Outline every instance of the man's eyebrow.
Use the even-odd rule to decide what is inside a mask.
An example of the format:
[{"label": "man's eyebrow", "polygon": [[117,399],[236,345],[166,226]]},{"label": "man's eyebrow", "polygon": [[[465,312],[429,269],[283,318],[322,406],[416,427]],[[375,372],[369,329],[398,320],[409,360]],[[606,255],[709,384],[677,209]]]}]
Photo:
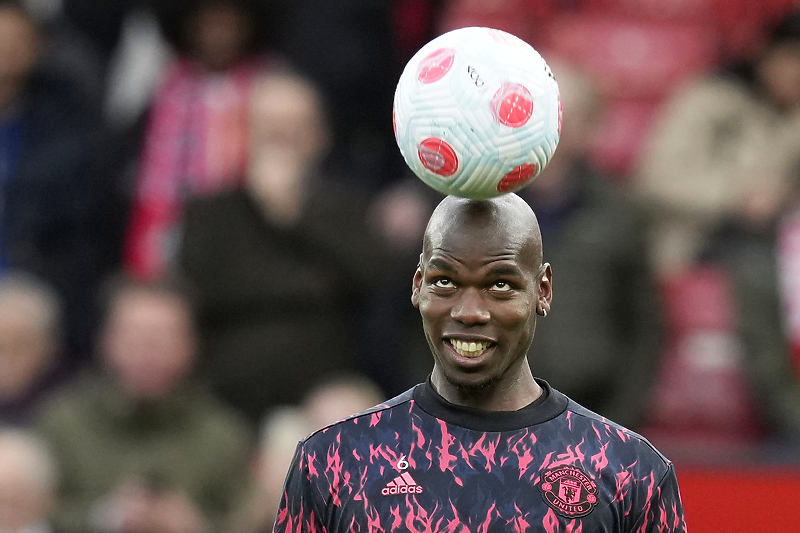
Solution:
[{"label": "man's eyebrow", "polygon": [[439,270],[447,272],[455,272],[455,268],[448,262],[442,259],[438,258],[433,258],[428,261],[427,265],[429,269]]},{"label": "man's eyebrow", "polygon": [[497,265],[489,269],[488,274],[494,276],[522,276],[523,272],[517,266],[509,265]]}]

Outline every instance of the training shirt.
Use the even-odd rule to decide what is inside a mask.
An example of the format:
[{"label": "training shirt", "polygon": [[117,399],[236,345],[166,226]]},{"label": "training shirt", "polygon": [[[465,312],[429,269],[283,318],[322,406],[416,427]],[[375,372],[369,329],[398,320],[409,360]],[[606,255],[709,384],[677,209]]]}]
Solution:
[{"label": "training shirt", "polygon": [[540,380],[544,392],[535,402],[518,411],[495,412],[454,405],[437,394],[429,382],[417,386],[386,403],[315,432],[299,444],[287,478],[274,529],[275,533],[320,532],[548,532],[685,532],[685,520],[673,465],[641,436],[584,408]]}]

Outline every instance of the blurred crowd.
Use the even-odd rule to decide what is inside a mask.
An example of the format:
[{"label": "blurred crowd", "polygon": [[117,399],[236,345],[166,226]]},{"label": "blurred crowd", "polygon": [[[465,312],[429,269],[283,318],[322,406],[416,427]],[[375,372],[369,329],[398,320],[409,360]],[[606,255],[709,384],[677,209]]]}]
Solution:
[{"label": "blurred crowd", "polygon": [[554,308],[537,330],[530,362],[535,374],[592,410],[643,433],[671,456],[700,461],[798,461],[800,427],[800,4],[795,0],[358,0],[174,0],[0,0],[0,530],[18,533],[260,533],[269,530],[296,441],[320,427],[381,402],[426,379],[431,363],[418,315],[408,299],[425,223],[440,196],[410,175],[395,145],[390,119],[394,87],[405,63],[424,43],[446,30],[469,25],[491,26],[517,34],[543,53],[559,82],[564,110],[563,134],[553,161],[536,181],[519,193],[537,213],[554,276]]}]

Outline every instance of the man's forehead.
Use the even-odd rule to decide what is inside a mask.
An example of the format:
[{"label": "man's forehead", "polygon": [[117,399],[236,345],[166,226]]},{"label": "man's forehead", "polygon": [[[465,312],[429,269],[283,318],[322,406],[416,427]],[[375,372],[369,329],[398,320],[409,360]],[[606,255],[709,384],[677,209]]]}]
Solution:
[{"label": "man's forehead", "polygon": [[474,228],[453,227],[431,232],[429,236],[427,249],[430,254],[445,254],[461,253],[468,251],[494,258],[513,258],[522,252],[530,240],[529,236],[522,233],[510,231],[505,228]]},{"label": "man's forehead", "polygon": [[541,239],[535,215],[521,199],[516,197],[510,200],[493,202],[485,201],[478,202],[459,199],[443,201],[433,214],[426,230],[423,246],[423,258],[430,258],[434,253],[448,255],[479,255],[489,260],[504,258],[511,260],[520,260],[524,262],[530,259],[538,265],[541,261]]},{"label": "man's forehead", "polygon": [[538,267],[536,251],[522,242],[518,241],[502,243],[495,240],[470,240],[466,235],[446,235],[439,243],[433,244],[424,250],[421,259],[425,268],[439,270],[455,270],[462,267],[490,271],[512,275],[534,270]]}]

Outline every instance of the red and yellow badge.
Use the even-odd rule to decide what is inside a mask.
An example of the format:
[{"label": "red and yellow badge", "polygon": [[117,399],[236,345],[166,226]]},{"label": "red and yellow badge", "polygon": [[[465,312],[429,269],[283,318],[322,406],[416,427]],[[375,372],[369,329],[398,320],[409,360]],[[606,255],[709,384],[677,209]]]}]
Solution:
[{"label": "red and yellow badge", "polygon": [[597,503],[597,484],[582,470],[574,466],[563,466],[547,470],[541,474],[539,488],[546,502],[558,513],[568,518],[574,518],[588,515]]}]

